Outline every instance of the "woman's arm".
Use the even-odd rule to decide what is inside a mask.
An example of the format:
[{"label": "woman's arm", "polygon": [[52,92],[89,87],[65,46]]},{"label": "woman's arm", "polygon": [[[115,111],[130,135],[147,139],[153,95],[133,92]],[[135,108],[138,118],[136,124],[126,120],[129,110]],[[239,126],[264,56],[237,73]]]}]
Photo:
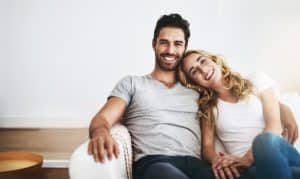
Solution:
[{"label": "woman's arm", "polygon": [[206,120],[201,120],[201,125],[202,149],[202,155],[205,160],[207,160],[212,163],[213,160],[217,157],[218,157],[218,154],[216,153],[214,144],[215,142],[214,123],[210,121]]},{"label": "woman's arm", "polygon": [[282,129],[280,117],[280,113],[279,102],[273,89],[270,88],[265,90],[260,93],[260,98],[262,103],[263,109],[263,115],[266,123],[264,131],[267,131],[275,133],[279,135],[281,135],[282,131]]},{"label": "woman's arm", "polygon": [[[261,100],[263,108],[263,115],[266,123],[264,131],[268,131],[281,135],[282,131],[281,125],[280,114],[279,102],[273,90],[274,89],[269,88],[269,89],[263,91],[259,96]],[[238,167],[247,167],[251,166],[254,161],[252,150],[253,149],[249,149],[246,154],[242,157],[240,158],[236,157],[236,158],[237,163],[233,166]]]},{"label": "woman's arm", "polygon": [[212,169],[216,179],[225,179],[226,177],[224,171],[222,170],[219,172],[216,166],[219,162],[220,156],[216,153],[214,143],[215,143],[214,128],[214,123],[209,120],[204,120],[202,119],[200,123],[201,129],[201,135],[202,141],[201,139],[202,145],[201,144],[202,153],[202,158],[208,161],[212,164]]},{"label": "woman's arm", "polygon": [[[232,179],[241,175],[235,167],[230,167],[230,166],[233,161],[230,156],[222,156],[218,154],[215,150],[215,145],[214,147],[215,141],[215,128],[214,123],[208,120],[201,120],[201,126],[202,146],[202,154],[203,158],[209,161],[212,165],[212,169],[216,179],[225,179],[227,178]],[[224,164],[224,162],[226,166],[227,167],[223,168]]]},{"label": "woman's arm", "polygon": [[[259,96],[262,103],[263,111],[263,116],[265,120],[265,127],[264,131],[268,131],[281,135],[282,131],[281,125],[280,114],[279,102],[273,89],[269,88],[261,92]],[[250,148],[242,158],[236,157],[236,159],[237,163],[233,166],[238,167],[247,167],[251,166],[254,161],[253,156],[252,150]]]}]

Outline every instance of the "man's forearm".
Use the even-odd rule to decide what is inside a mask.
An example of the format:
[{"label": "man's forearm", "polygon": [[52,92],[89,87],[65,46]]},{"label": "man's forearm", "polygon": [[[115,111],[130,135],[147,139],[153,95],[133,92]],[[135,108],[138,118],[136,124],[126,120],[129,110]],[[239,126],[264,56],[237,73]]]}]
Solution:
[{"label": "man's forearm", "polygon": [[92,120],[89,128],[89,137],[92,138],[94,133],[99,130],[104,130],[109,131],[111,127],[111,126],[104,117],[100,115],[96,115]]},{"label": "man's forearm", "polygon": [[295,117],[289,107],[281,103],[280,104],[280,112],[281,120],[283,127],[283,135],[289,142],[293,144],[295,142],[298,137],[298,126]]}]

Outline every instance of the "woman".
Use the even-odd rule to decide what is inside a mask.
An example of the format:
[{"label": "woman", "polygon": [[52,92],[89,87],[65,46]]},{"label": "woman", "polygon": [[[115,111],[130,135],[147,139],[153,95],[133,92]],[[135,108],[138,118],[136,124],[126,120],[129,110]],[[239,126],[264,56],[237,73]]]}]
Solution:
[{"label": "woman", "polygon": [[[216,178],[239,178],[241,172],[243,177],[249,176],[263,179],[270,178],[287,178],[300,177],[300,155],[288,142],[281,137],[282,128],[281,128],[279,104],[271,82],[266,76],[259,77],[258,81],[243,78],[239,73],[233,72],[221,57],[202,50],[193,50],[187,52],[184,56],[178,74],[180,80],[186,87],[194,89],[198,91],[201,97],[199,100],[199,109],[202,139],[202,154],[204,158],[211,162],[213,169]],[[228,154],[218,153],[215,150],[214,143],[215,132],[225,147]]]}]

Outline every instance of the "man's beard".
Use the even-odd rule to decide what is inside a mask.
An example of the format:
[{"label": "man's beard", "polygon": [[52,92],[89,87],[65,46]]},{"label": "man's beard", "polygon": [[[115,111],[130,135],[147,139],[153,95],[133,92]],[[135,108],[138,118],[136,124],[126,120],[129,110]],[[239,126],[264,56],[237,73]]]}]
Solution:
[{"label": "man's beard", "polygon": [[177,59],[175,63],[171,65],[169,65],[163,62],[165,61],[159,58],[164,58],[160,56],[162,55],[158,56],[160,55],[156,55],[156,63],[162,70],[167,71],[173,71],[177,70],[178,67],[180,62],[180,58],[177,54],[175,58]]}]

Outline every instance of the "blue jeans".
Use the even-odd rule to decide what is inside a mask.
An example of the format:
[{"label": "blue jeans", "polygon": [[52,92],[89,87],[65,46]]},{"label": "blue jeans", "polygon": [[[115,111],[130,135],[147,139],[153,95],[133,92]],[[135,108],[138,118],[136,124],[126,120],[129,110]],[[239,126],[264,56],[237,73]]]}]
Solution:
[{"label": "blue jeans", "polygon": [[212,170],[210,164],[200,159],[190,156],[174,156],[156,155],[147,156],[142,158],[133,164],[133,173],[134,179],[210,179],[214,178]]},{"label": "blue jeans", "polygon": [[279,136],[273,133],[269,132],[264,132],[256,137],[253,143],[252,147],[254,159],[254,163],[253,167],[250,167],[246,175],[253,176],[257,176],[254,178],[261,179],[266,179],[270,178],[275,179],[291,179],[295,178],[296,179],[300,178],[300,155],[296,149],[285,140]]}]

